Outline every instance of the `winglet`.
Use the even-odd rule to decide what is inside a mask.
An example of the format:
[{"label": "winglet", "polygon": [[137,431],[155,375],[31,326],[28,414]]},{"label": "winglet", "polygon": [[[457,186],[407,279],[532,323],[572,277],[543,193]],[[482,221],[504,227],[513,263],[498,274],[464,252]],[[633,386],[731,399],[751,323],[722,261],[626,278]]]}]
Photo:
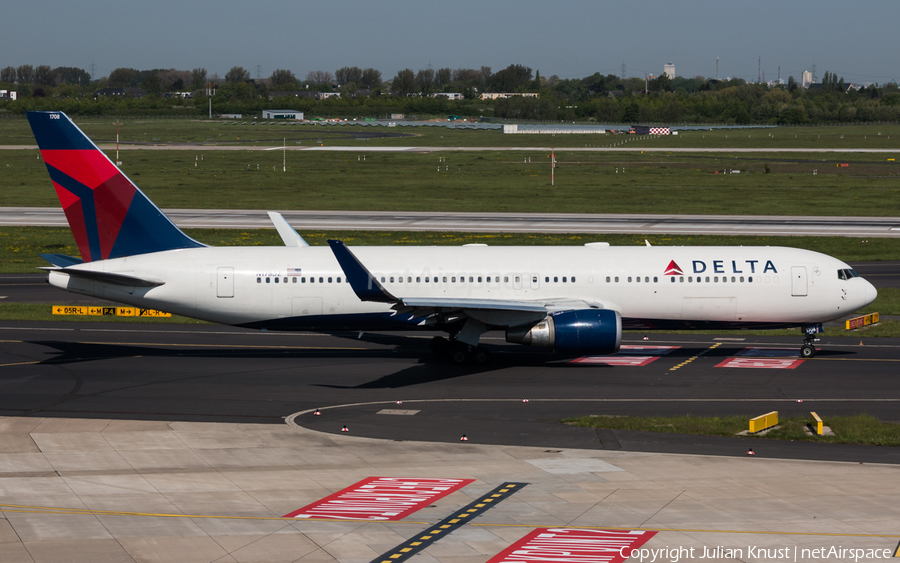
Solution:
[{"label": "winglet", "polygon": [[385,289],[378,281],[347,247],[343,241],[328,239],[328,243],[352,288],[361,301],[368,301],[388,303],[399,303],[398,299]]},{"label": "winglet", "polygon": [[269,217],[286,246],[291,247],[305,247],[309,245],[302,237],[287,221],[279,212],[267,212]]}]

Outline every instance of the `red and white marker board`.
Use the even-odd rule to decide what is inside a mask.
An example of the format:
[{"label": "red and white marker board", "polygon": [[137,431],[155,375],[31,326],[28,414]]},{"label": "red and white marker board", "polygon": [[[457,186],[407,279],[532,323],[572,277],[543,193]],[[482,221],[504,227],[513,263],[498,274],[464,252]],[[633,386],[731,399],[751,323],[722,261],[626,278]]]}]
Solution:
[{"label": "red and white marker board", "polygon": [[680,346],[662,346],[640,345],[622,345],[617,355],[601,356],[585,356],[572,360],[571,363],[586,364],[594,364],[616,366],[629,366],[638,367],[645,366],[653,362],[663,355],[666,355],[680,348]]},{"label": "red and white marker board", "polygon": [[588,356],[575,359],[570,363],[596,365],[621,366],[626,366],[639,367],[647,365],[660,358],[656,356]]},{"label": "red and white marker board", "polygon": [[473,479],[452,479],[369,477],[340,491],[284,516],[286,518],[300,518],[346,520],[399,520],[473,482]]},{"label": "red and white marker board", "polygon": [[491,559],[486,563],[540,563],[570,561],[582,563],[620,563],[630,557],[632,550],[640,547],[655,535],[656,531],[572,529],[539,528],[528,534]]},{"label": "red and white marker board", "polygon": [[745,368],[768,369],[794,369],[805,362],[803,359],[782,358],[772,358],[746,357],[744,358],[731,358],[716,365],[717,368]]}]

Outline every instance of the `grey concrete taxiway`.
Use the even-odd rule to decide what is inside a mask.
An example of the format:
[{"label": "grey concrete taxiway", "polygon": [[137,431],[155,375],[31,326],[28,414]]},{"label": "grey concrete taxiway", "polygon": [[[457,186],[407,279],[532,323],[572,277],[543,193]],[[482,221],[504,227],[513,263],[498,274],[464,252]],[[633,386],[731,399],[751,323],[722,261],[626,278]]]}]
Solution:
[{"label": "grey concrete taxiway", "polygon": [[[741,550],[741,561],[772,559],[768,554],[783,548],[798,561],[851,560],[808,556],[816,549],[851,549],[886,557],[900,538],[900,467],[882,465],[674,455],[453,443],[377,440],[347,435],[328,435],[289,425],[227,424],[132,420],[40,418],[0,418],[0,558],[4,563],[185,562],[380,562],[397,547],[504,482],[527,483],[521,491],[426,548],[415,561],[451,563],[483,563],[535,528],[580,528],[657,531],[644,548],[679,550],[681,561],[697,560],[705,549]],[[473,483],[400,521],[299,521],[281,516],[371,476],[474,479]],[[556,550],[554,561],[572,561]],[[703,560],[730,561],[735,558],[715,557]]]},{"label": "grey concrete taxiway", "polygon": [[[597,234],[614,233],[651,235],[658,234],[714,234],[718,235],[900,237],[900,217],[741,216],[719,215],[642,215],[608,214],[401,212],[284,210],[282,214],[294,228],[302,230],[354,230],[575,233]],[[181,228],[273,228],[265,210],[191,209],[166,209],[165,213]],[[0,207],[0,226],[68,226],[61,208],[19,207]]]}]

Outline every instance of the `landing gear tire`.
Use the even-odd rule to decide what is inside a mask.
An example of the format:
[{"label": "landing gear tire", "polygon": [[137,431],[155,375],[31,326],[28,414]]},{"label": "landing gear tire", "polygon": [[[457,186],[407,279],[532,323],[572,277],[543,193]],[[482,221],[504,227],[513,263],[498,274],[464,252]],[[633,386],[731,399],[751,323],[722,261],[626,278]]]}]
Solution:
[{"label": "landing gear tire", "polygon": [[461,347],[457,347],[451,351],[449,358],[451,362],[456,365],[462,365],[468,363],[470,356],[467,350]]},{"label": "landing gear tire", "polygon": [[815,347],[811,344],[805,344],[801,347],[800,354],[802,358],[814,358],[816,351]]},{"label": "landing gear tire", "polygon": [[473,356],[473,360],[475,364],[479,365],[483,365],[487,364],[490,360],[490,352],[486,349],[478,345],[474,351]]}]

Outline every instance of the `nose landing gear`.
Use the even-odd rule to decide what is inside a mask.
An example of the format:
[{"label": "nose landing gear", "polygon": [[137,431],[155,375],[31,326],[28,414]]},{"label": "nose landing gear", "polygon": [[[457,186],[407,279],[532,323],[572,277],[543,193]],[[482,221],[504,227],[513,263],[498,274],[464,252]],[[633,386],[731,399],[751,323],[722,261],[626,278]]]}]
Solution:
[{"label": "nose landing gear", "polygon": [[801,357],[807,359],[812,358],[816,355],[816,350],[814,343],[821,341],[816,335],[824,330],[821,323],[813,325],[806,325],[803,327],[805,335],[804,343],[801,347],[800,352]]}]

